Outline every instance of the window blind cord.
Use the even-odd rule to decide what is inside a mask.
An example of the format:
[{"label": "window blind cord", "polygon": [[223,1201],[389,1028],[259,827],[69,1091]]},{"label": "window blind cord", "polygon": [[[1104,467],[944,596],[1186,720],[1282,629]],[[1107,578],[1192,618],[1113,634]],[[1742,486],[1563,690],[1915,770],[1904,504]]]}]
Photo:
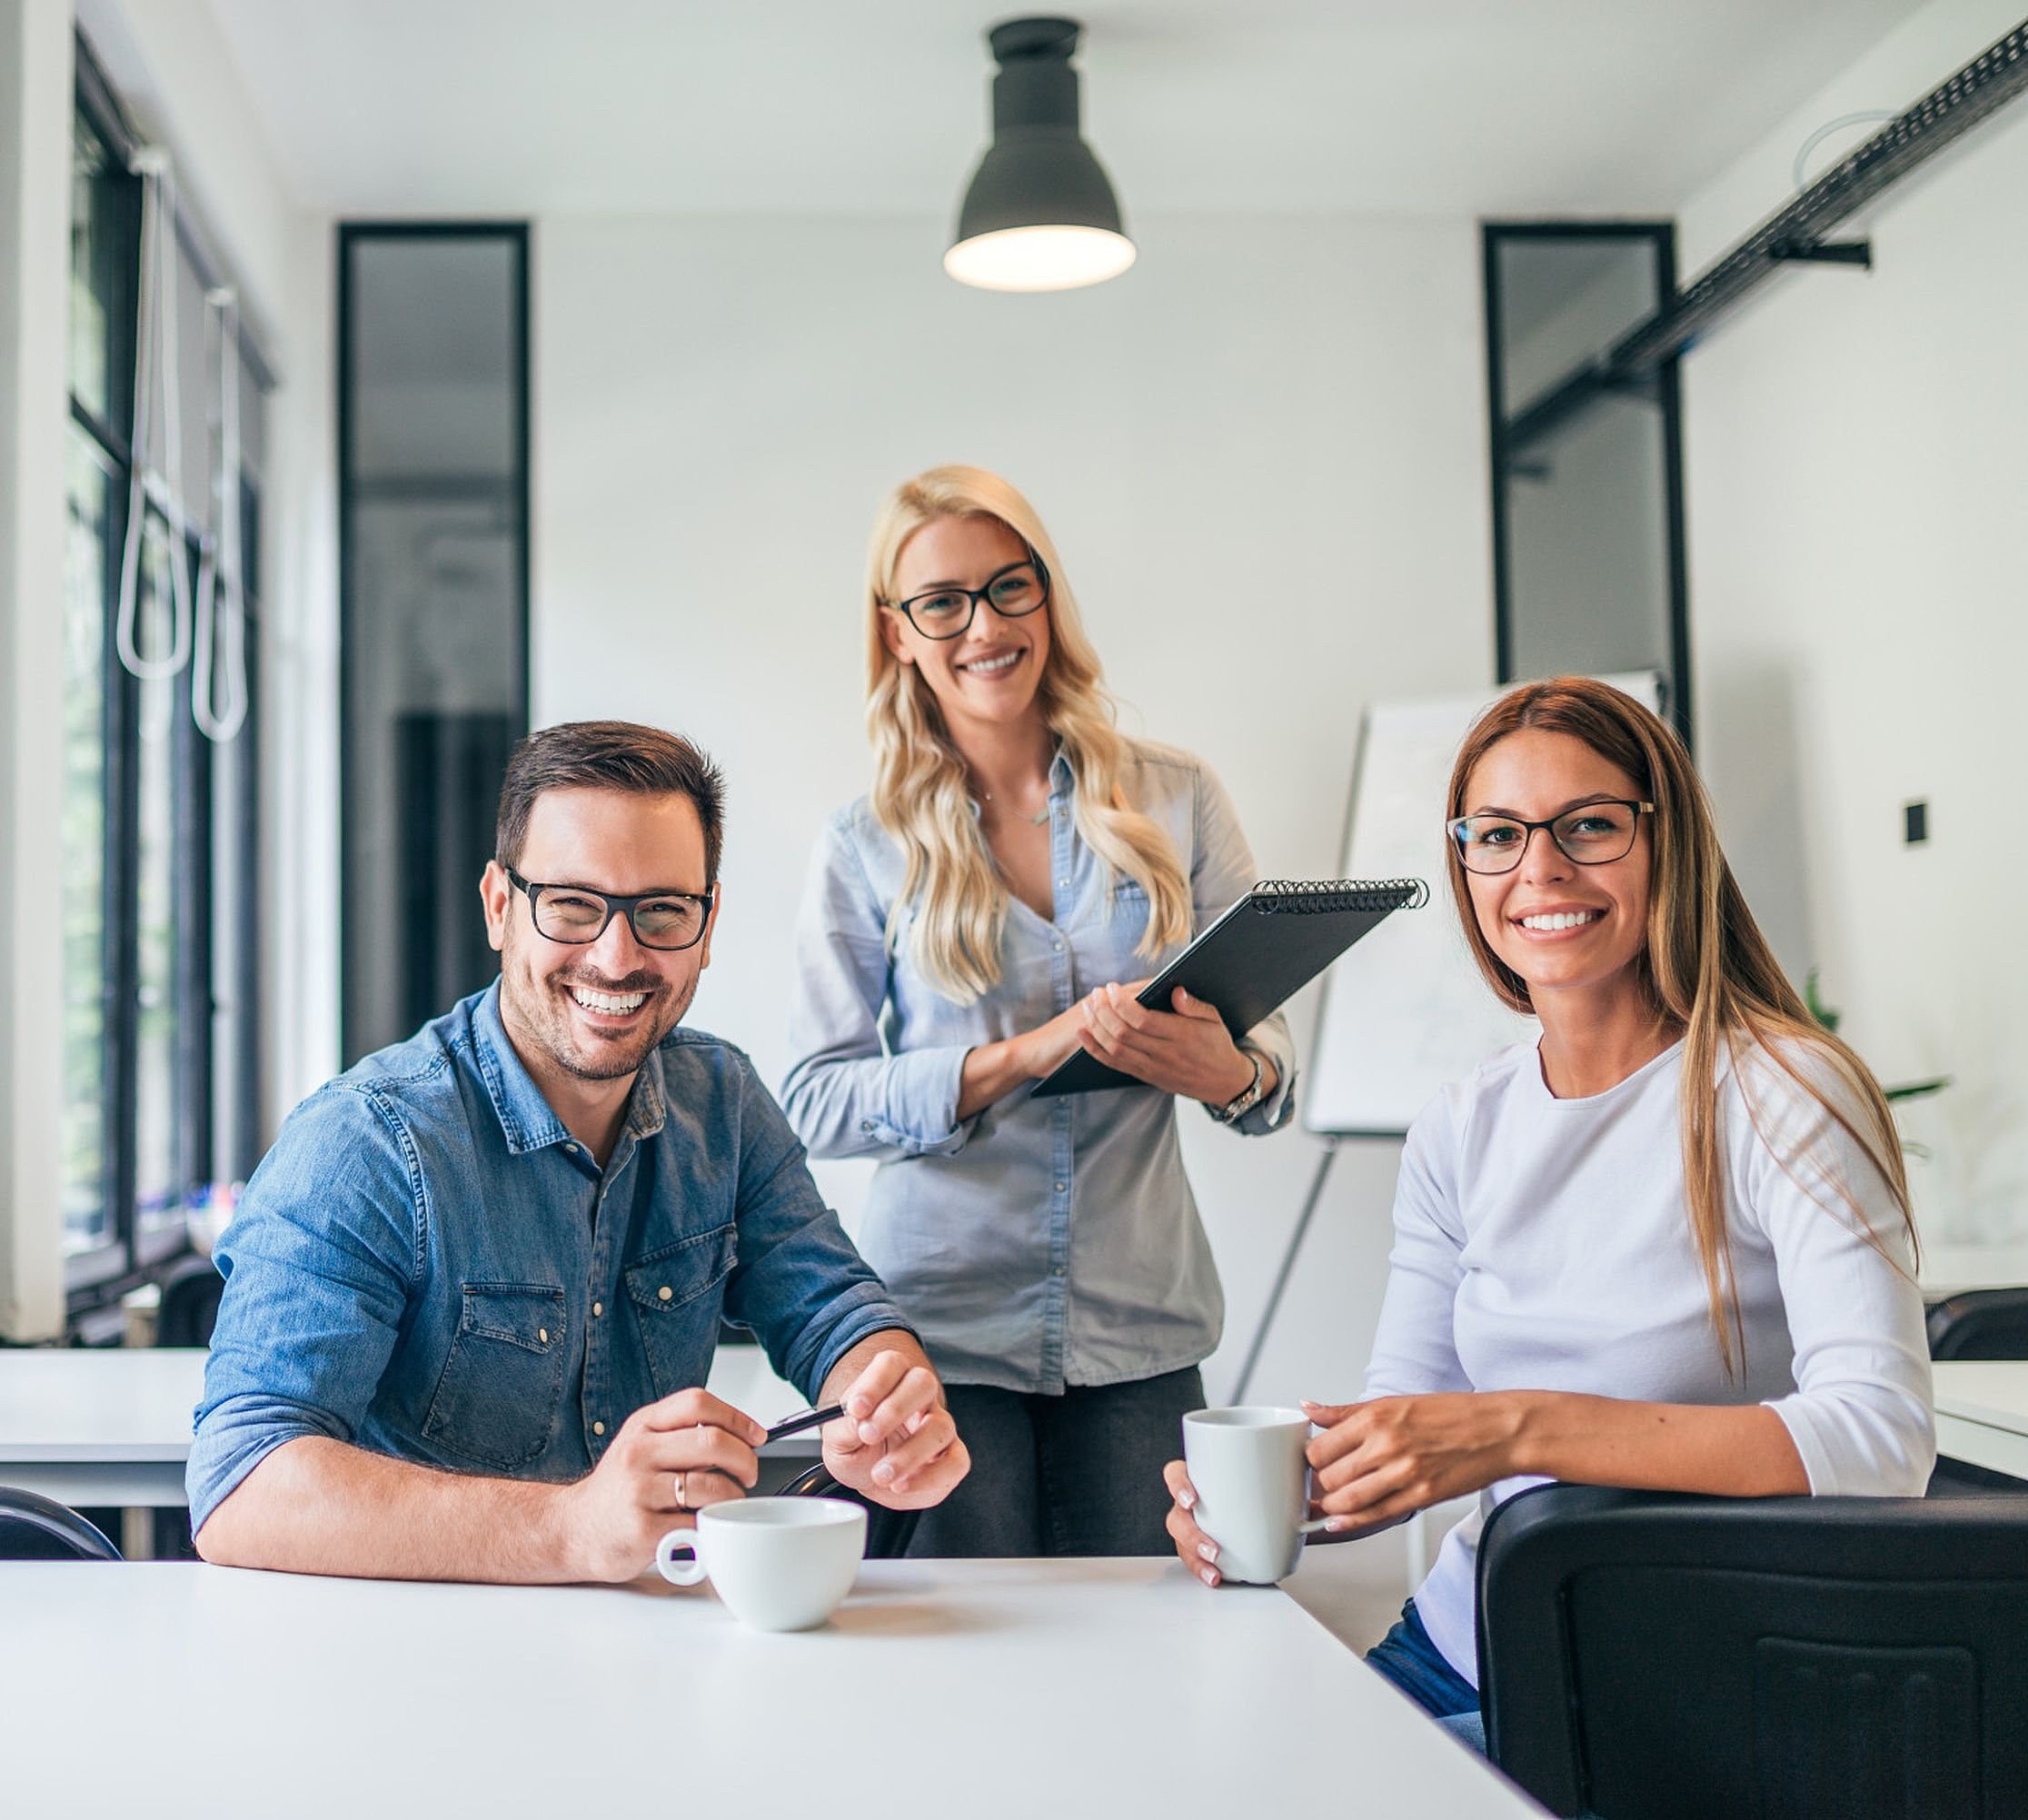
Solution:
[{"label": "window blind cord", "polygon": [[[168,154],[156,146],[137,149],[129,165],[143,180],[132,460],[115,631],[116,651],[124,667],[139,681],[163,680],[179,672],[191,656],[194,612],[185,552],[186,516],[183,501],[180,405],[175,353],[175,296],[177,274],[174,233],[174,180]],[[142,544],[151,504],[164,521],[171,539],[168,572],[172,626],[167,654],[144,658],[136,641]],[[151,443],[161,442],[159,466],[150,464]]]},{"label": "window blind cord", "polygon": [[[218,462],[211,475],[216,532],[201,548],[194,632],[194,651],[192,674],[192,715],[197,728],[214,743],[229,743],[241,731],[248,707],[248,681],[245,666],[244,595],[241,571],[241,461],[237,293],[223,285],[206,293],[206,363],[215,329],[219,356],[216,403]],[[214,646],[223,646],[225,707],[221,712],[214,691]]]}]

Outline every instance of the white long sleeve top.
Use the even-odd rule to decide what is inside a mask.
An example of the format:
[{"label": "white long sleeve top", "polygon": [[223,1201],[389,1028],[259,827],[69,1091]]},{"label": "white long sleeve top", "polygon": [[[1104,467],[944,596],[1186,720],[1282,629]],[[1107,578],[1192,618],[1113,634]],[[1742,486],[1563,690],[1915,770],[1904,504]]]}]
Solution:
[{"label": "white long sleeve top", "polygon": [[[1745,1062],[1754,1093],[1751,1113],[1729,1063],[1719,1064],[1729,1232],[1745,1342],[1744,1370],[1728,1379],[1709,1315],[1705,1278],[1688,1224],[1679,1123],[1680,1042],[1604,1094],[1562,1100],[1550,1095],[1532,1041],[1505,1049],[1431,1101],[1409,1130],[1397,1191],[1391,1269],[1364,1395],[1530,1388],[1698,1405],[1767,1404],[1787,1427],[1814,1495],[1922,1495],[1935,1457],[1931,1377],[1921,1304],[1903,1221],[1876,1168],[1824,1109],[1764,1053]],[[1498,1502],[1541,1480],[1517,1477],[1493,1485],[1446,1537],[1416,1601],[1432,1642],[1476,1686],[1476,1547],[1482,1524]],[[1802,1053],[1795,1059],[1852,1114],[1849,1095],[1825,1064]]]}]

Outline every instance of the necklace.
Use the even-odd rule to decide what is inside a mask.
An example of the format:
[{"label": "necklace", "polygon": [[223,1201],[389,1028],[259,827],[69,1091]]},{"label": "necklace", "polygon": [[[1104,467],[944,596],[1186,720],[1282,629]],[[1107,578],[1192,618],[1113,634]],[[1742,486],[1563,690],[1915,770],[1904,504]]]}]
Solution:
[{"label": "necklace", "polygon": [[[1041,812],[1031,815],[1022,815],[1021,819],[1032,825],[1043,825],[1049,821],[1050,811],[1046,803]],[[990,792],[981,791],[981,801],[990,804],[994,800]],[[1018,814],[1019,811],[1010,811]]]}]

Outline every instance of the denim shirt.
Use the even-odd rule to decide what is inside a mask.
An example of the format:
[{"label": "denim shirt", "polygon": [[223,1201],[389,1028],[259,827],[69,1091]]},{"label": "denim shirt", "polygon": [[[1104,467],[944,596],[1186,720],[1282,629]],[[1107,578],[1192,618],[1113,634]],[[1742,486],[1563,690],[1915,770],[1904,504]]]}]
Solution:
[{"label": "denim shirt", "polygon": [[[828,821],[813,857],[800,919],[784,1109],[813,1155],[877,1158],[860,1241],[947,1380],[1041,1393],[1136,1380],[1201,1362],[1218,1343],[1223,1295],[1180,1157],[1174,1096],[1143,1085],[1038,1100],[1025,1086],[963,1122],[956,1118],[963,1059],[969,1049],[1040,1026],[1098,984],[1146,978],[1180,952],[1137,953],[1150,911],[1145,893],[1087,846],[1076,830],[1074,773],[1060,752],[1049,771],[1052,917],[1012,899],[1006,920],[999,984],[970,1006],[953,1004],[920,974],[910,955],[912,908],[905,910],[890,949],[885,925],[905,879],[905,857],[863,799]],[[1193,929],[1202,929],[1255,882],[1254,864],[1228,794],[1208,770],[1187,753],[1135,741],[1119,779],[1125,799],[1168,831],[1191,883]],[[1293,1048],[1279,1013],[1248,1033],[1248,1045],[1273,1061],[1276,1089],[1238,1123],[1248,1134],[1277,1129],[1293,1112]]]},{"label": "denim shirt", "polygon": [[296,1436],[325,1436],[413,1462],[464,1472],[565,1481],[588,1472],[636,1407],[706,1380],[722,1316],[755,1329],[777,1370],[812,1399],[839,1358],[870,1333],[907,1325],[816,1192],[800,1148],[743,1053],[713,1037],[677,1028],[637,1074],[621,1135],[603,1172],[561,1122],[512,1049],[500,1019],[497,983],[402,1043],[366,1059],[300,1105],[255,1174],[215,1254],[225,1280],[186,1479],[194,1527],[271,1451]]}]

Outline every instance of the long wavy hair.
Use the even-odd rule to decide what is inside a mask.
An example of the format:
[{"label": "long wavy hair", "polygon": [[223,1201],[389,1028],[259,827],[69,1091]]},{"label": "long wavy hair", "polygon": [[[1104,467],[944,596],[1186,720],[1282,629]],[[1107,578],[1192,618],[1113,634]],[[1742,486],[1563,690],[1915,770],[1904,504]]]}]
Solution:
[{"label": "long wavy hair", "polygon": [[[1745,1367],[1745,1335],[1726,1222],[1725,1159],[1718,1098],[1717,1062],[1722,1051],[1729,1060],[1756,1132],[1768,1139],[1746,1062],[1751,1049],[1767,1057],[1851,1137],[1889,1188],[1914,1252],[1916,1239],[1901,1149],[1885,1098],[1869,1069],[1851,1049],[1818,1024],[1782,971],[1746,904],[1721,850],[1705,791],[1680,739],[1658,716],[1623,691],[1592,679],[1567,676],[1517,687],[1495,703],[1469,731],[1452,771],[1448,816],[1466,814],[1466,792],[1476,768],[1499,741],[1525,729],[1570,735],[1625,773],[1655,811],[1646,820],[1652,844],[1647,935],[1637,960],[1640,986],[1658,1019],[1683,1029],[1680,1127],[1689,1225],[1705,1275],[1712,1320],[1728,1377]],[[1526,1014],[1534,1009],[1526,982],[1498,957],[1477,922],[1461,856],[1453,843],[1447,862],[1452,893],[1468,943],[1485,979],[1506,1006]],[[1850,1188],[1769,1141],[1780,1166],[1827,1209],[1844,1215],[1871,1242],[1881,1245]],[[1805,1056],[1846,1089],[1858,1112],[1853,1118],[1795,1060]],[[1838,1205],[1825,1203],[1817,1188],[1828,1188]]]},{"label": "long wavy hair", "polygon": [[1190,935],[1192,902],[1181,861],[1165,830],[1127,801],[1118,779],[1131,746],[1116,726],[1116,709],[1054,545],[1027,499],[1003,479],[976,466],[950,465],[929,470],[899,486],[880,508],[870,541],[867,578],[868,729],[874,757],[872,812],[903,849],[908,870],[887,924],[891,946],[909,904],[918,906],[911,940],[914,963],[940,993],[959,1004],[971,1003],[999,983],[1009,893],[970,807],[968,772],[933,693],[915,665],[901,663],[885,645],[880,622],[895,600],[894,572],[903,546],[922,525],[939,518],[980,515],[999,521],[1022,541],[1048,570],[1050,649],[1038,689],[1038,703],[1075,774],[1078,831],[1114,874],[1134,880],[1148,898],[1148,920],[1138,952],[1148,957]]}]

